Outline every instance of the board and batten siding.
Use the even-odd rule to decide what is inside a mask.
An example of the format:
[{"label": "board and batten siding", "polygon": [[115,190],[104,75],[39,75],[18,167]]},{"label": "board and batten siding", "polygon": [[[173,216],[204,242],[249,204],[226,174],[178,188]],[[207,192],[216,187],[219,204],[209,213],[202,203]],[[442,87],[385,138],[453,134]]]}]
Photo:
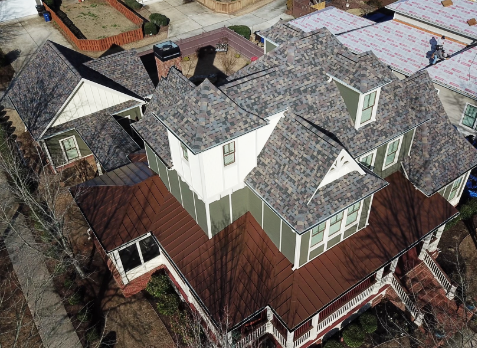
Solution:
[{"label": "board and batten siding", "polygon": [[44,141],[54,165],[57,167],[61,166],[67,163],[63,150],[60,144],[60,140],[73,136],[74,136],[80,152],[81,158],[88,156],[92,154],[91,150],[89,148],[77,132],[76,130],[71,130],[54,136],[43,140]]},{"label": "board and batten siding", "polygon": [[113,106],[130,100],[134,100],[134,98],[106,87],[86,81],[82,81],[70,99],[61,111],[57,118],[54,122],[52,126],[56,126],[67,122]]},{"label": "board and batten siding", "polygon": [[357,110],[359,103],[360,94],[359,93],[340,83],[336,81],[334,81],[334,82],[338,89],[344,101],[348,111],[353,121],[353,125],[356,121],[356,117],[358,110]]}]

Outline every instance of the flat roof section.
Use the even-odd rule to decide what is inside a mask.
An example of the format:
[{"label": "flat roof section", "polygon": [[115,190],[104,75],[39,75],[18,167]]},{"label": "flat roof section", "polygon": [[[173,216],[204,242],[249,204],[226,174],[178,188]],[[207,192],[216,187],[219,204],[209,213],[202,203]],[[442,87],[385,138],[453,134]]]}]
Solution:
[{"label": "flat roof section", "polygon": [[341,34],[352,30],[376,24],[375,22],[353,14],[343,11],[332,6],[329,6],[322,10],[313,12],[313,13],[303,16],[289,22],[288,24],[305,32],[309,32],[326,27],[332,34]]},{"label": "flat roof section", "polygon": [[448,86],[474,99],[477,99],[477,46],[464,51],[453,58],[442,62],[427,69],[432,79],[437,83]]},{"label": "flat roof section", "polygon": [[[435,48],[436,41],[440,36],[439,34],[421,30],[398,21],[394,20],[374,25],[337,36],[338,40],[354,52],[359,53],[371,50],[384,63],[390,65],[392,69],[405,74],[410,75],[429,66],[431,62],[431,55]],[[463,49],[466,45],[449,40],[445,41],[444,48],[447,54],[451,55]],[[450,60],[457,59],[452,57]]]},{"label": "flat roof section", "polygon": [[477,25],[472,26],[468,25],[467,21],[477,16],[477,2],[466,0],[452,0],[453,5],[446,7],[442,5],[441,0],[401,0],[385,7],[398,13],[421,20],[439,27],[444,28],[471,38],[477,39]]}]

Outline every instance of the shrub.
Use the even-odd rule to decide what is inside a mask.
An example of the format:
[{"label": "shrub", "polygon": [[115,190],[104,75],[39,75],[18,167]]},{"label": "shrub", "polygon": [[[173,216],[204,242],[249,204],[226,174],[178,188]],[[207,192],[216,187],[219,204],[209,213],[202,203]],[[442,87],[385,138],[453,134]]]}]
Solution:
[{"label": "shrub", "polygon": [[330,340],[325,343],[324,348],[343,348],[342,344],[337,341],[333,340]]},{"label": "shrub", "polygon": [[158,31],[157,28],[157,27],[154,23],[150,22],[148,22],[144,24],[144,31],[145,35],[156,35]]},{"label": "shrub", "polygon": [[125,4],[130,8],[134,10],[138,10],[142,8],[142,5],[135,0],[124,0]]},{"label": "shrub", "polygon": [[86,333],[85,337],[87,342],[90,343],[96,341],[100,339],[100,336],[96,328],[92,328]]},{"label": "shrub", "polygon": [[81,322],[87,322],[91,320],[91,314],[87,308],[86,307],[82,309],[77,313],[76,318]]},{"label": "shrub", "polygon": [[236,53],[235,56],[235,58],[239,58],[242,56],[240,54]]},{"label": "shrub", "polygon": [[163,315],[165,315],[170,316],[174,314],[178,311],[179,303],[179,299],[176,293],[172,294],[167,294],[161,297],[158,302],[157,305],[158,312]]},{"label": "shrub", "polygon": [[470,218],[477,213],[477,198],[472,198],[464,204],[461,205],[458,209],[460,213],[458,216],[446,224],[445,230],[449,229],[460,221],[462,220],[466,220]]},{"label": "shrub", "polygon": [[250,39],[251,34],[251,30],[249,27],[242,25],[237,25],[233,26],[227,27],[232,30],[238,34],[243,36],[244,37],[248,40]]},{"label": "shrub", "polygon": [[343,330],[343,337],[344,341],[349,347],[354,348],[360,347],[364,342],[365,336],[365,332],[359,326],[355,324],[351,324]]},{"label": "shrub", "polygon": [[155,24],[160,27],[161,26],[166,26],[169,24],[170,20],[168,17],[159,13],[152,13],[149,17],[150,22],[154,23]]},{"label": "shrub", "polygon": [[190,57],[187,56],[183,58],[183,61],[190,61]]},{"label": "shrub", "polygon": [[71,305],[77,305],[81,303],[82,299],[82,297],[80,293],[79,292],[75,292],[73,295],[68,298],[68,303]]},{"label": "shrub", "polygon": [[378,327],[377,318],[376,316],[371,313],[367,312],[365,312],[359,317],[359,321],[361,325],[361,326],[366,333],[372,333],[376,331]]},{"label": "shrub", "polygon": [[63,286],[64,284],[64,287],[68,289],[72,287],[74,283],[72,279],[68,278],[67,277],[64,281]]},{"label": "shrub", "polygon": [[151,295],[156,298],[160,298],[167,294],[171,293],[174,291],[170,283],[168,276],[164,274],[159,274],[161,275],[153,275],[148,283],[146,287],[146,291]]}]

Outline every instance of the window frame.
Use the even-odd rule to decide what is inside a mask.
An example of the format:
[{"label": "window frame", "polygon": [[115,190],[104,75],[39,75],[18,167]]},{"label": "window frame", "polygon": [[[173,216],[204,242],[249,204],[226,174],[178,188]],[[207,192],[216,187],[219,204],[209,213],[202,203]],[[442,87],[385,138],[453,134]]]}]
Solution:
[{"label": "window frame", "polygon": [[[82,158],[81,152],[80,151],[79,146],[76,140],[76,136],[74,135],[72,135],[65,138],[59,140],[60,147],[62,150],[64,157],[66,161],[65,164],[73,162]],[[72,138],[73,139],[76,149],[78,153],[78,157],[75,158],[70,160],[67,155],[63,142]]]},{"label": "window frame", "polygon": [[182,154],[182,158],[188,162],[189,161],[188,150],[184,143],[180,142]]},{"label": "window frame", "polygon": [[[403,141],[403,139],[404,135],[402,135],[389,141],[386,146],[386,149],[383,161],[383,165],[382,170],[384,170],[394,165],[399,161],[399,157]],[[396,152],[397,156],[395,156],[394,160],[390,164],[386,165],[386,159],[388,156],[388,154],[389,146],[394,142],[396,141],[399,140],[399,144],[397,149]]]},{"label": "window frame", "polygon": [[477,130],[477,115],[474,121],[474,123],[472,127],[470,127],[464,124],[463,121],[466,115],[466,111],[469,106],[473,107],[473,108],[477,109],[477,105],[472,104],[467,102],[464,108],[461,118],[460,125],[469,129],[476,130]]},{"label": "window frame", "polygon": [[[223,163],[224,167],[226,167],[236,163],[236,148],[235,141],[231,141],[223,145],[222,148]],[[230,155],[233,154],[233,161],[229,163],[226,164],[225,157],[226,159],[226,156]],[[233,144],[233,150],[234,151],[225,153],[225,147],[231,145],[229,144]]]},{"label": "window frame", "polygon": [[[378,92],[379,91],[375,90],[374,91],[367,93],[363,95],[363,102],[361,106],[360,116],[359,125],[362,126],[372,121],[374,121],[373,120],[375,114],[375,110],[374,109],[377,103]],[[373,104],[365,109],[364,108],[364,102],[366,97],[372,95],[373,93],[375,94]],[[371,113],[369,119],[365,121],[362,121],[363,115],[363,111],[370,109],[371,109]]]},{"label": "window frame", "polygon": [[[451,188],[449,192],[449,196],[447,200],[450,202],[456,199],[457,196],[458,198],[458,194],[460,190],[461,186],[463,182],[463,176],[460,176],[452,182],[452,183],[448,185],[452,187]],[[455,196],[451,198],[450,196],[453,191],[455,183],[459,180],[459,183],[456,188],[454,192],[455,192]]]},{"label": "window frame", "polygon": [[374,168],[375,163],[377,154],[377,149],[375,149],[371,151],[360,157],[358,162],[362,165],[366,167],[367,166],[362,163],[362,159],[363,159],[369,156],[369,155],[373,155],[373,158],[371,162],[370,167],[367,167],[368,169],[373,170]]}]

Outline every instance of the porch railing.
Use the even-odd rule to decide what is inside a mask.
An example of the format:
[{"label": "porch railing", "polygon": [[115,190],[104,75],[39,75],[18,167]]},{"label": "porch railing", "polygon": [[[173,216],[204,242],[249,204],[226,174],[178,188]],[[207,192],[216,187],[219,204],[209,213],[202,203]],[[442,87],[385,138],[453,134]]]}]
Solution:
[{"label": "porch railing", "polygon": [[283,336],[275,326],[273,326],[273,336],[275,337],[282,347],[285,347],[286,345],[286,338],[283,337]]},{"label": "porch railing", "polygon": [[407,294],[405,290],[398,279],[397,278],[395,274],[393,274],[391,278],[391,285],[392,287],[399,297],[404,304],[407,309],[416,320],[418,325],[421,317],[421,315],[417,308],[414,304],[410,297]]},{"label": "porch railing", "polygon": [[456,288],[442,269],[437,263],[430,255],[426,250],[424,257],[424,262],[434,276],[446,292],[448,298],[453,300]]},{"label": "porch railing", "polygon": [[312,326],[312,322],[311,319],[310,319],[298,328],[295,330],[294,335],[293,342],[294,340],[294,347],[298,347],[309,339],[311,335]]},{"label": "porch railing", "polygon": [[235,345],[236,348],[243,348],[245,347],[252,342],[255,341],[263,335],[265,334],[266,330],[266,324],[264,324],[238,341]]},{"label": "porch railing", "polygon": [[296,340],[294,342],[294,347],[298,347],[308,340],[310,338],[311,334],[311,327],[310,330],[309,330],[302,335]]}]

